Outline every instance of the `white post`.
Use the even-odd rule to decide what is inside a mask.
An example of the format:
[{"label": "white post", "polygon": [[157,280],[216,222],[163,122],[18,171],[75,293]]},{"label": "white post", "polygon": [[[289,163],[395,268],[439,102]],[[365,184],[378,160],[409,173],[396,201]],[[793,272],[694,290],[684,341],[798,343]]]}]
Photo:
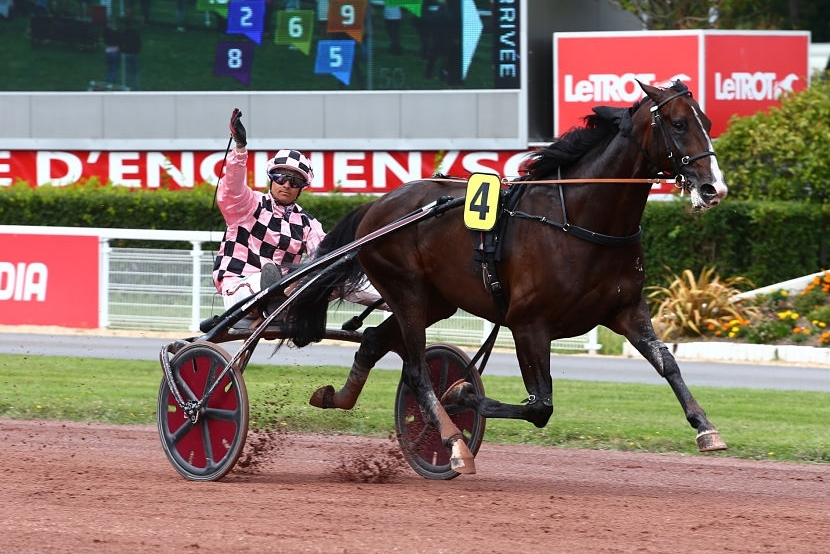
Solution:
[{"label": "white post", "polygon": [[109,270],[111,249],[108,238],[100,238],[99,259],[99,315],[98,328],[109,328],[109,312],[108,308],[109,296]]},{"label": "white post", "polygon": [[588,341],[585,345],[585,349],[587,350],[589,354],[597,354],[599,350],[602,346],[598,341],[598,328],[594,327],[587,335]]},{"label": "white post", "polygon": [[197,331],[199,328],[200,319],[201,286],[201,253],[202,255],[201,241],[192,241],[193,247],[191,251],[192,261],[192,283],[191,324],[190,331]]}]

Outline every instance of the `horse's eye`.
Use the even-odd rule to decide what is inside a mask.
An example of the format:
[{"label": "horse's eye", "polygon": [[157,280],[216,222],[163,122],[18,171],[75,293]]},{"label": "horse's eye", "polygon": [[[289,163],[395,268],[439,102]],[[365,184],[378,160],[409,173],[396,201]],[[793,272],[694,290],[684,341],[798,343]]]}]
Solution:
[{"label": "horse's eye", "polygon": [[681,120],[677,120],[672,122],[672,125],[674,129],[680,131],[680,130],[684,130],[686,128],[686,124],[685,121]]}]

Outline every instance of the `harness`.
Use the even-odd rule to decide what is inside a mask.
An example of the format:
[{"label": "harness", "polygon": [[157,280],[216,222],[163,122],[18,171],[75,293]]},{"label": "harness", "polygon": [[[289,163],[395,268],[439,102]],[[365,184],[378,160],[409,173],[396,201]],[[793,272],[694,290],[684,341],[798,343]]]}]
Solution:
[{"label": "harness", "polygon": [[[497,217],[496,223],[493,229],[489,231],[479,231],[479,241],[474,254],[474,260],[481,264],[482,276],[485,288],[491,292],[496,306],[502,316],[506,315],[509,305],[509,300],[502,286],[498,276],[496,264],[501,261],[503,239],[507,228],[507,218]],[[517,204],[524,192],[525,187],[510,187],[500,191],[498,202],[498,213],[510,213]]]},{"label": "harness", "polygon": [[[555,183],[559,192],[562,215],[562,222],[552,220],[545,216],[531,214],[516,210],[515,207],[526,190],[525,186],[510,185],[500,192],[498,212],[509,217],[498,217],[492,231],[478,231],[478,240],[473,259],[480,264],[485,288],[491,292],[495,304],[502,316],[506,315],[509,305],[509,299],[498,277],[497,264],[502,259],[502,247],[508,227],[507,223],[510,217],[532,220],[557,228],[577,238],[603,246],[623,246],[640,242],[642,235],[641,227],[633,234],[622,236],[607,235],[572,224],[568,221],[562,184],[569,180],[561,180]],[[521,183],[526,178],[520,178],[514,183]],[[643,179],[636,182],[642,183]]]},{"label": "harness", "polygon": [[[582,227],[574,225],[568,222],[564,194],[563,180],[559,179],[556,183],[559,194],[562,213],[562,222],[552,221],[545,216],[533,215],[517,211],[511,211],[508,207],[503,210],[508,216],[532,220],[555,227],[578,238],[597,244],[605,246],[620,246],[629,245],[640,241],[642,234],[642,229],[640,226],[635,233],[624,236],[615,236],[607,235],[586,229]],[[594,180],[586,180],[584,181],[597,182]],[[643,180],[637,180],[639,183]]]}]

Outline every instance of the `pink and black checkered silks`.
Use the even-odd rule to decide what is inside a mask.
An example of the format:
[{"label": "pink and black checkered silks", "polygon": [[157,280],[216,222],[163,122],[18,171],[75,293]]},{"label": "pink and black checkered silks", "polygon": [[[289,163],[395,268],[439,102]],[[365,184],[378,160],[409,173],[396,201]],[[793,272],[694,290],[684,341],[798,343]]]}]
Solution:
[{"label": "pink and black checkered silks", "polygon": [[223,247],[215,259],[214,270],[219,272],[215,275],[219,281],[227,274],[245,276],[261,271],[261,261],[272,260],[285,271],[300,263],[303,255],[307,252],[308,243],[305,234],[314,218],[296,205],[285,207],[278,205],[268,195],[263,195],[255,212],[249,216],[254,221],[244,222],[229,226],[223,239]]}]

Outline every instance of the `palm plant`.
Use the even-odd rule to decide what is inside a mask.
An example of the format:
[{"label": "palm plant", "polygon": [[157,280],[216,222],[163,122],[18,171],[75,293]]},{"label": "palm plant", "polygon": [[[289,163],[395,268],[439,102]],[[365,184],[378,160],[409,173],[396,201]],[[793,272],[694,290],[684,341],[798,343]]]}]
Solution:
[{"label": "palm plant", "polygon": [[716,273],[716,268],[712,266],[703,268],[697,277],[691,269],[684,270],[680,275],[674,274],[668,286],[663,287],[659,286],[647,287],[647,299],[652,309],[652,318],[655,329],[662,340],[684,337],[702,337],[708,330],[725,327],[732,320],[750,320],[755,314],[756,308],[746,305],[738,295],[745,290],[753,288],[752,282],[743,277],[734,277],[723,279]]}]

